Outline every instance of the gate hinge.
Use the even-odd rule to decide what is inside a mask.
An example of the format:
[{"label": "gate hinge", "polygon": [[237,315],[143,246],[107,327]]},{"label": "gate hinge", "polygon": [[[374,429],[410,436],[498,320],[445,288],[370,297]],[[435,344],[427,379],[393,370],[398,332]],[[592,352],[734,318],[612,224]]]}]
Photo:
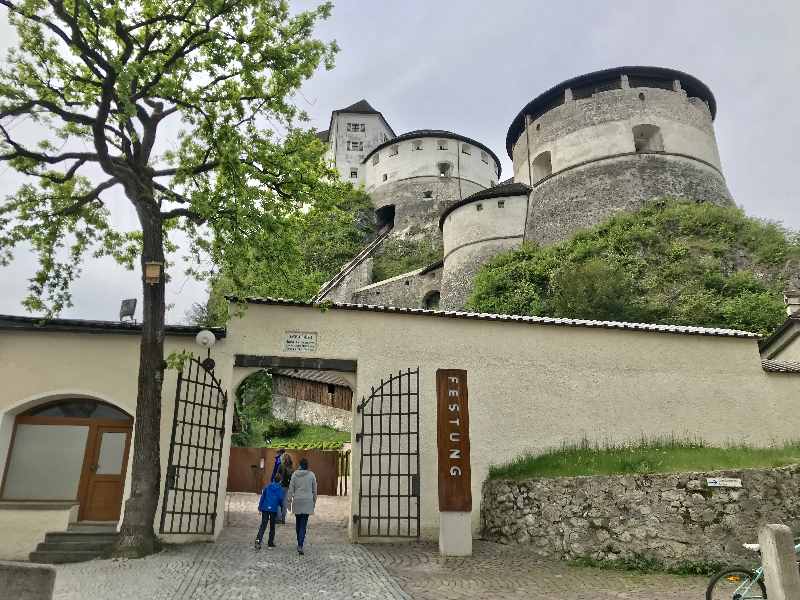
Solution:
[{"label": "gate hinge", "polygon": [[363,433],[356,433],[355,439],[356,443],[360,443],[363,437]]}]

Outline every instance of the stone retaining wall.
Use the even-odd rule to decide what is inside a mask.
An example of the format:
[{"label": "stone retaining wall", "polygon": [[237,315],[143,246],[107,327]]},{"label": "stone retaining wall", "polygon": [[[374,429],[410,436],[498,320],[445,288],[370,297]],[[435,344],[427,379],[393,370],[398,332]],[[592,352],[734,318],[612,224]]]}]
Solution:
[{"label": "stone retaining wall", "polygon": [[274,418],[290,421],[298,421],[303,423],[330,427],[342,431],[348,431],[352,429],[352,415],[350,411],[339,409],[278,394],[273,394],[272,401],[272,414]]},{"label": "stone retaining wall", "polygon": [[[734,561],[738,558],[755,558],[740,546],[745,542],[757,542],[757,528],[766,522],[787,524],[797,536],[800,532],[800,464],[776,469],[624,476],[603,476],[486,481],[483,489],[482,518],[484,537],[501,543],[533,545],[542,557],[562,559],[590,558],[597,560],[613,560],[648,557],[670,566],[689,561]],[[707,477],[741,478],[742,488],[709,488],[706,482]]]}]

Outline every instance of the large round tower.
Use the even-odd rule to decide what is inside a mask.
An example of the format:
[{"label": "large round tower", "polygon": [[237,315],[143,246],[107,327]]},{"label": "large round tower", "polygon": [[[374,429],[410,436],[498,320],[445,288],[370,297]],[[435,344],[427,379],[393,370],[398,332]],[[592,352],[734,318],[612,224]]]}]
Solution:
[{"label": "large round tower", "polygon": [[379,228],[392,226],[398,234],[410,236],[427,235],[438,237],[436,227],[440,211],[443,206],[467,197],[478,191],[495,185],[499,179],[500,169],[499,159],[487,146],[467,137],[443,130],[417,130],[400,135],[378,145],[364,158],[365,188],[375,205]]},{"label": "large round tower", "polygon": [[620,67],[583,75],[566,81],[535,97],[514,119],[507,134],[506,147],[514,165],[514,181],[530,184],[532,189],[525,239],[546,244],[564,240],[577,230],[589,227],[622,210],[636,210],[649,199],[668,196],[725,204],[732,202],[722,171],[713,126],[717,103],[709,88],[695,77],[675,70],[655,67]]}]

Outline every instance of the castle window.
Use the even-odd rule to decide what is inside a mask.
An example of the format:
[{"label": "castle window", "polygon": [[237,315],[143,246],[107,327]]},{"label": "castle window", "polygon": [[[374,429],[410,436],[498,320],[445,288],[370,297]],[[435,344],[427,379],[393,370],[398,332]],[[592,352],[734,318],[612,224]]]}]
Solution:
[{"label": "castle window", "polygon": [[478,203],[476,206],[476,210],[478,211],[482,211],[483,210],[483,206],[482,203]]},{"label": "castle window", "polygon": [[358,176],[358,169],[356,168],[351,168],[350,171],[350,178],[352,179],[356,179]]},{"label": "castle window", "polygon": [[422,150],[423,148],[423,144],[422,140],[416,140],[412,142],[412,150]]},{"label": "castle window", "polygon": [[440,305],[440,292],[436,290],[430,292],[423,298],[422,305],[423,309],[433,310],[437,310]]},{"label": "castle window", "polygon": [[461,149],[462,153],[467,155],[471,155],[471,148],[470,146],[466,144],[462,144]]},{"label": "castle window", "polygon": [[449,163],[443,162],[437,163],[437,167],[438,171],[440,177],[451,177],[451,171],[452,167]]},{"label": "castle window", "polygon": [[432,198],[433,196],[433,194],[431,190],[427,190],[423,192],[423,197],[426,198]]},{"label": "castle window", "polygon": [[361,123],[347,123],[347,131],[350,132],[365,132],[365,124]]},{"label": "castle window", "polygon": [[481,159],[484,163],[488,164],[488,155],[486,152],[482,151],[481,152]]},{"label": "castle window", "polygon": [[399,153],[399,149],[398,145],[395,145],[391,147],[390,151],[389,156],[397,156]]},{"label": "castle window", "polygon": [[388,174],[384,173],[382,176],[382,181],[387,181],[388,179]]},{"label": "castle window", "polygon": [[379,153],[375,153],[373,157],[372,163],[373,165],[377,165],[379,162]]},{"label": "castle window", "polygon": [[363,151],[363,141],[347,141],[347,150],[350,151]]},{"label": "castle window", "polygon": [[663,139],[659,127],[648,124],[641,124],[633,127],[633,133],[635,152],[659,152],[664,151]]},{"label": "castle window", "polygon": [[382,141],[384,142],[389,140],[388,136],[384,133],[382,136]]},{"label": "castle window", "polygon": [[497,203],[498,208],[504,208],[505,204],[505,201],[503,200],[498,200]]},{"label": "castle window", "polygon": [[538,123],[536,125],[536,131],[540,131],[541,125],[542,124]]},{"label": "castle window", "polygon": [[546,177],[552,174],[551,153],[547,151],[539,154],[532,162],[532,167],[533,183],[537,182]]},{"label": "castle window", "polygon": [[438,140],[437,142],[437,146],[439,150],[447,150],[447,141],[445,140]]}]

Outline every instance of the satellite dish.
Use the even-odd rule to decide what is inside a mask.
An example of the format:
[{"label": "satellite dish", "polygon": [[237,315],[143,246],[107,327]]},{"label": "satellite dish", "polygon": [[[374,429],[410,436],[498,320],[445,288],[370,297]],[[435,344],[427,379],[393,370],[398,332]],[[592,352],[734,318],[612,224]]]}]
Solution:
[{"label": "satellite dish", "polygon": [[211,331],[207,330],[201,330],[196,336],[195,340],[198,345],[204,348],[210,349],[215,343],[216,339],[214,335]]}]

